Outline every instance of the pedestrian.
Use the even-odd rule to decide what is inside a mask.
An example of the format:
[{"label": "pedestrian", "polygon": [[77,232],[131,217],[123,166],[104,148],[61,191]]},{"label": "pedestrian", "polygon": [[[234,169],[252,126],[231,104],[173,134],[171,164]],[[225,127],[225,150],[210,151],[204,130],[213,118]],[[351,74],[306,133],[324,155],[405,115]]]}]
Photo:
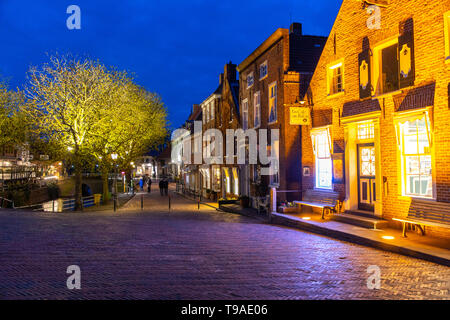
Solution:
[{"label": "pedestrian", "polygon": [[162,178],[159,182],[159,187],[161,196],[163,196],[164,186],[164,181]]},{"label": "pedestrian", "polygon": [[164,187],[165,195],[168,196],[168,193],[169,183],[168,179],[165,179],[164,183]]},{"label": "pedestrian", "polygon": [[144,189],[144,179],[142,176],[139,181],[139,185],[141,193]]},{"label": "pedestrian", "polygon": [[151,193],[152,181],[153,180],[149,177],[148,176],[147,183],[147,189],[148,193]]}]

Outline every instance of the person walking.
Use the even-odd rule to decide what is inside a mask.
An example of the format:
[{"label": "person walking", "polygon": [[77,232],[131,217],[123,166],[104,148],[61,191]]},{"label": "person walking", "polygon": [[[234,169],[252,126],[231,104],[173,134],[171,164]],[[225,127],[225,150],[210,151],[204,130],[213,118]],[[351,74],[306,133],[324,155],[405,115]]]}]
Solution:
[{"label": "person walking", "polygon": [[169,182],[168,179],[165,179],[164,182],[164,186],[165,196],[169,196],[168,195]]},{"label": "person walking", "polygon": [[144,192],[144,179],[142,176],[139,181],[139,185],[141,193],[143,190]]},{"label": "person walking", "polygon": [[151,193],[152,181],[153,180],[149,177],[148,176],[147,183],[147,192],[150,193]]},{"label": "person walking", "polygon": [[159,187],[161,196],[163,196],[164,186],[164,181],[162,178],[159,182]]}]

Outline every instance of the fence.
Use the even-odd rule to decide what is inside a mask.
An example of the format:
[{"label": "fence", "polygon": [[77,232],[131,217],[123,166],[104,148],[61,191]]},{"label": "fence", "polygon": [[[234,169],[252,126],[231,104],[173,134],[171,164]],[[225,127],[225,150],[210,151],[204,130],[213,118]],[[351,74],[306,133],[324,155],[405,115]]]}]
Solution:
[{"label": "fence", "polygon": [[[15,208],[13,209],[29,209],[35,211],[54,212],[75,211],[75,199],[57,199],[59,200],[54,200],[39,204],[34,205]],[[92,207],[102,202],[102,195],[95,195],[91,196],[82,198],[82,202],[83,208],[87,208]]]}]

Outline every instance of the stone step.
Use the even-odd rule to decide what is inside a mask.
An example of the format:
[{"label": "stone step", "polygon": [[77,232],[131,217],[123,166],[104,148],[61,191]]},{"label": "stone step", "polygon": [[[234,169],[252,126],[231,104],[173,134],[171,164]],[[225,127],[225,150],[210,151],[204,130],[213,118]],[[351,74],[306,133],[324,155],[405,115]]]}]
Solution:
[{"label": "stone step", "polygon": [[341,214],[331,215],[331,219],[336,221],[371,229],[380,229],[384,228],[388,226],[388,221],[380,219],[376,217],[370,217],[358,215],[350,213],[345,213]]}]

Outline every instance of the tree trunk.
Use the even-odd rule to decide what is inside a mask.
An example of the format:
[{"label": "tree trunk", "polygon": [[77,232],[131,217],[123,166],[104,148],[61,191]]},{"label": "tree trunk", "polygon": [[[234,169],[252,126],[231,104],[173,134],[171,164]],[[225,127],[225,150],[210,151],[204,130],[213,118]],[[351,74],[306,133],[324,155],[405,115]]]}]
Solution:
[{"label": "tree trunk", "polygon": [[106,204],[110,200],[109,183],[109,174],[108,170],[102,170],[102,181],[103,185],[102,189],[103,197],[103,203]]},{"label": "tree trunk", "polygon": [[77,164],[75,170],[75,211],[81,211],[83,210],[82,199],[82,170],[81,165]]}]

